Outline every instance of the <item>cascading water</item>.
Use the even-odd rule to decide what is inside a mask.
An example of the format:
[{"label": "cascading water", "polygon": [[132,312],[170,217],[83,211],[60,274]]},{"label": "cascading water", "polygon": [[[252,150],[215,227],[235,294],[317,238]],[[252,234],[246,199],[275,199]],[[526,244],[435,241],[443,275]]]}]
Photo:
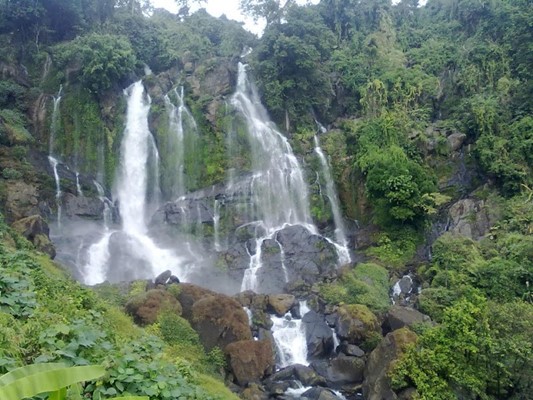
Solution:
[{"label": "cascading water", "polygon": [[60,108],[59,108],[62,95],[63,86],[61,84],[57,94],[57,95],[53,97],[53,109],[51,119],[50,133],[49,144],[49,155],[54,157],[55,153],[55,140],[59,126],[60,120]]},{"label": "cascading water", "polygon": [[[302,319],[293,319],[290,313],[282,317],[271,316],[273,323],[272,332],[275,342],[279,359],[278,367],[283,368],[293,364],[297,364],[308,365],[307,356],[307,346],[305,330],[302,324]],[[300,302],[300,313],[302,317],[309,311],[306,301]]]},{"label": "cascading water", "polygon": [[61,228],[61,216],[62,210],[61,201],[61,197],[62,191],[61,193],[60,178],[58,172],[58,168],[57,168],[59,163],[57,159],[50,155],[49,154],[48,158],[53,170],[56,187],[56,192],[55,199],[56,197],[57,215],[57,224],[58,228]]},{"label": "cascading water", "polygon": [[76,182],[77,194],[82,197],[84,196],[81,186],[79,178],[79,172],[76,172]]},{"label": "cascading water", "polygon": [[348,242],[346,237],[344,225],[340,209],[339,201],[335,187],[329,164],[320,146],[319,138],[315,135],[314,140],[315,147],[314,150],[318,156],[322,169],[322,173],[326,182],[326,194],[329,200],[331,206],[335,227],[335,243],[339,257],[339,262],[341,265],[350,263],[351,259],[348,248]]},{"label": "cascading water", "polygon": [[53,109],[51,119],[50,133],[49,144],[49,154],[48,158],[51,166],[53,170],[56,187],[56,193],[57,219],[57,225],[59,230],[61,227],[61,214],[62,210],[61,203],[61,193],[60,178],[58,172],[58,168],[59,160],[54,157],[54,152],[55,138],[59,127],[60,115],[60,109],[59,107],[61,99],[62,91],[62,86],[61,84],[57,94],[58,95],[53,97]]},{"label": "cascading water", "polygon": [[110,205],[112,202],[106,197],[104,189],[101,184],[96,181],[93,181],[98,193],[100,201],[101,201],[104,207],[103,215],[104,227],[105,231],[108,231],[109,229],[110,224],[112,216],[111,206]]},{"label": "cascading water", "polygon": [[[175,87],[169,94],[165,95],[165,103],[168,110],[169,126],[169,130],[175,133],[175,149],[173,153],[175,160],[175,175],[172,195],[176,198],[185,194],[187,189],[186,185],[185,166],[185,152],[188,143],[186,135],[189,133],[193,142],[198,133],[198,129],[194,118],[185,105],[184,96],[184,89],[182,85],[179,90]],[[172,102],[171,97],[176,97],[177,106]]]},{"label": "cascading water", "polygon": [[[187,272],[183,266],[184,260],[169,250],[159,248],[149,236],[146,221],[146,213],[148,208],[147,199],[150,190],[156,192],[158,188],[150,189],[148,180],[150,169],[154,175],[158,175],[157,153],[154,141],[148,126],[148,116],[150,105],[150,99],[145,93],[142,81],[138,81],[124,91],[128,98],[127,105],[126,125],[121,148],[120,166],[116,194],[123,225],[119,231],[106,230],[100,240],[88,249],[88,262],[84,268],[86,284],[96,284],[108,279],[110,274],[117,280],[147,278],[169,269],[183,278]],[[112,257],[121,257],[128,261],[121,264],[133,265],[129,270],[119,271],[110,269],[120,263],[111,262]],[[111,250],[112,241],[115,247]]]},{"label": "cascading water", "polygon": [[262,105],[256,90],[247,77],[246,65],[239,63],[239,71],[236,91],[231,100],[231,104],[243,116],[247,126],[248,139],[250,144],[253,175],[250,181],[250,190],[254,210],[255,218],[265,231],[264,235],[256,239],[255,253],[250,255],[250,266],[245,272],[241,287],[242,290],[252,290],[257,289],[255,276],[261,265],[261,246],[264,240],[273,238],[278,231],[287,225],[302,225],[312,232],[317,232],[311,220],[306,186],[302,170],[287,139],[279,132],[269,118],[265,109]]}]

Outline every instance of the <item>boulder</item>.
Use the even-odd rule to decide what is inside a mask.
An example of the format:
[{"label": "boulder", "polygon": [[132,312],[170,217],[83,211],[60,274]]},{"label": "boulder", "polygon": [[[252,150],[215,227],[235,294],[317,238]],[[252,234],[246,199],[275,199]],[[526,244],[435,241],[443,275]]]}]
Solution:
[{"label": "boulder", "polygon": [[347,384],[361,383],[363,380],[365,364],[364,360],[358,357],[348,356],[342,354],[337,357],[330,360],[321,360],[313,362],[311,365],[316,371],[319,374],[327,380],[328,386],[337,387]]},{"label": "boulder", "polygon": [[271,372],[274,366],[274,357],[270,341],[241,340],[228,344],[225,348],[231,370],[237,382],[240,386],[244,386],[252,382],[257,382]]},{"label": "boulder", "polygon": [[180,283],[180,291],[177,298],[183,308],[183,312],[182,316],[186,319],[192,324],[192,308],[195,302],[203,298],[209,296],[213,296],[217,294],[212,291],[193,284],[187,283]]},{"label": "boulder", "polygon": [[470,198],[466,198],[458,201],[451,206],[449,210],[449,214],[451,221],[449,229],[450,232],[462,235],[474,240],[477,240],[483,237],[496,220],[495,216],[491,213],[489,205],[483,200],[479,200]]},{"label": "boulder", "polygon": [[267,400],[270,398],[268,394],[263,387],[257,384],[252,383],[246,388],[241,392],[240,397],[241,399],[246,400]]},{"label": "boulder", "polygon": [[355,345],[350,344],[346,343],[341,343],[338,348],[338,352],[350,356],[359,357],[363,357],[365,353],[361,348]]},{"label": "boulder", "polygon": [[204,348],[208,351],[217,346],[224,350],[227,345],[233,342],[247,340],[251,340],[252,337],[247,315],[240,304],[235,300],[228,296],[220,294],[214,294],[195,301],[192,307],[192,320],[191,324],[198,333]]},{"label": "boulder", "polygon": [[308,357],[315,359],[317,358],[326,357],[330,355],[334,349],[334,344],[333,333],[330,327],[326,323],[323,315],[319,314],[312,310],[303,316],[302,321],[305,328],[307,347],[307,351]]},{"label": "boulder", "polygon": [[324,377],[320,376],[317,372],[310,367],[298,364],[295,364],[293,367],[294,373],[293,373],[297,380],[298,380],[305,386],[325,386],[326,384]]},{"label": "boulder", "polygon": [[408,326],[407,327],[411,328],[415,324],[426,322],[430,321],[430,317],[412,308],[404,307],[395,305],[388,311],[386,319],[388,325],[392,331]]},{"label": "boulder", "polygon": [[397,399],[396,394],[392,391],[390,379],[388,375],[394,362],[403,354],[408,345],[415,343],[418,336],[407,328],[402,328],[387,334],[376,348],[371,353],[365,368],[365,379],[363,385],[363,394],[365,399],[372,400],[380,400]]},{"label": "boulder", "polygon": [[381,333],[380,325],[376,316],[364,305],[341,305],[337,311],[337,320],[335,328],[339,338],[345,340],[349,343],[358,345],[376,335]]},{"label": "boulder", "polygon": [[47,222],[39,215],[33,215],[16,221],[12,225],[13,229],[34,244],[37,249],[49,255],[53,259],[55,256],[55,249],[49,238],[49,228]]},{"label": "boulder", "polygon": [[178,315],[182,315],[182,308],[180,304],[173,295],[162,289],[153,289],[137,295],[128,301],[125,307],[126,312],[133,317],[135,323],[142,326],[149,325],[156,322],[159,313],[162,309],[166,309],[170,310]]},{"label": "boulder", "polygon": [[342,399],[338,396],[331,390],[323,388],[311,388],[303,393],[301,398],[303,399],[314,400],[339,400]]},{"label": "boulder", "polygon": [[460,149],[466,139],[467,135],[463,133],[457,132],[455,132],[450,135],[447,138],[448,145],[451,150],[452,151],[456,151]]},{"label": "boulder", "polygon": [[288,294],[272,294],[268,296],[268,311],[272,311],[279,317],[281,317],[291,310],[297,303],[295,296]]},{"label": "boulder", "polygon": [[170,270],[166,270],[157,276],[154,281],[155,285],[156,286],[161,285],[165,285],[169,279],[172,275],[172,273]]}]

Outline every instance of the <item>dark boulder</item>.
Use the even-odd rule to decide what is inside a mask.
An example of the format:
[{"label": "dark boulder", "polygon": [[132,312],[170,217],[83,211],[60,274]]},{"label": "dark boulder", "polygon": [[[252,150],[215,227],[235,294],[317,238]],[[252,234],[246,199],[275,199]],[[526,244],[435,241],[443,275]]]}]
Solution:
[{"label": "dark boulder", "polygon": [[389,328],[393,331],[408,326],[410,329],[413,325],[425,322],[430,322],[430,317],[414,309],[406,307],[398,306],[393,306],[387,313],[386,321]]},{"label": "dark boulder", "polygon": [[333,333],[330,327],[326,323],[323,315],[319,314],[312,310],[303,316],[302,321],[305,328],[308,356],[309,357],[314,359],[329,356],[334,349],[334,344]]},{"label": "dark boulder", "polygon": [[172,272],[170,270],[166,270],[157,276],[154,281],[155,285],[155,286],[164,285],[168,282],[169,278],[172,276]]},{"label": "dark boulder", "polygon": [[314,400],[340,400],[341,398],[335,394],[332,390],[323,388],[311,388],[303,393],[301,398],[303,399]]},{"label": "dark boulder", "polygon": [[94,197],[76,196],[70,193],[65,193],[62,198],[66,215],[69,217],[79,217],[93,219],[103,219],[104,205],[100,199]]},{"label": "dark boulder", "polygon": [[361,348],[355,345],[350,344],[346,343],[343,343],[338,346],[338,352],[349,356],[359,357],[363,357],[365,353]]},{"label": "dark boulder", "polygon": [[304,386],[326,386],[326,380],[310,367],[298,364],[293,365],[294,375]]},{"label": "dark boulder", "polygon": [[342,354],[337,357],[330,360],[321,360],[313,362],[311,365],[316,371],[319,374],[327,380],[328,386],[335,387],[339,387],[346,384],[351,384],[363,382],[365,363],[363,359],[357,357],[347,356]]}]

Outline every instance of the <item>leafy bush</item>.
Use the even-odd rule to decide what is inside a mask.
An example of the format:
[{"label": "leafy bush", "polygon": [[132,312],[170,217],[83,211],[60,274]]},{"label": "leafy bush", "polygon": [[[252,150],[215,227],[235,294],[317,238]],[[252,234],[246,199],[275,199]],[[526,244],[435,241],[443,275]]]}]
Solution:
[{"label": "leafy bush", "polygon": [[4,168],[2,171],[2,175],[4,179],[12,180],[16,180],[21,178],[22,177],[22,173],[12,168]]},{"label": "leafy bush", "polygon": [[64,68],[70,65],[78,66],[81,70],[81,79],[85,86],[90,90],[96,92],[101,92],[111,87],[114,83],[119,82],[132,72],[136,64],[136,59],[135,54],[128,39],[123,36],[107,34],[92,33],[85,36],[79,37],[65,44],[57,45],[53,51],[54,57],[59,67]]},{"label": "leafy bush", "polygon": [[442,400],[459,397],[497,399],[528,396],[533,379],[529,372],[533,366],[533,305],[521,302],[517,302],[502,304],[486,302],[482,297],[474,296],[468,299],[462,298],[446,309],[441,325],[425,331],[420,337],[418,343],[406,352],[403,358],[396,363],[392,372],[393,384],[398,388],[406,386],[415,386],[421,398]]}]

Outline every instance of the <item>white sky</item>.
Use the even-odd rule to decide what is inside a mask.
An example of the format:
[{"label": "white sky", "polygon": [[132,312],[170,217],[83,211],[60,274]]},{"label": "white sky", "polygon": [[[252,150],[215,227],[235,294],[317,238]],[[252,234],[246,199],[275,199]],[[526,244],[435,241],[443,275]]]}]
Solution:
[{"label": "white sky", "polygon": [[[207,0],[203,7],[212,15],[219,18],[223,13],[230,19],[245,22],[245,28],[259,35],[264,29],[264,22],[262,21],[255,22],[249,18],[245,18],[241,13],[239,9],[239,0]],[[171,12],[175,13],[179,10],[174,0],[152,0],[153,6],[157,8],[165,8]],[[320,0],[298,0],[297,2],[300,4],[310,3],[317,4]],[[426,0],[419,0],[420,5],[425,5]],[[400,0],[393,0],[394,5]]]},{"label": "white sky", "polygon": [[[245,28],[255,33],[261,33],[264,27],[264,22],[258,21],[256,24],[251,18],[245,18],[241,13],[239,9],[239,0],[207,0],[203,7],[213,16],[218,17],[224,14],[230,19],[245,22]],[[171,12],[176,13],[178,8],[174,0],[151,0],[153,6],[157,8],[165,8]],[[298,3],[303,4],[308,2],[316,4],[320,0],[313,0],[309,1],[303,0],[298,0]]]}]

